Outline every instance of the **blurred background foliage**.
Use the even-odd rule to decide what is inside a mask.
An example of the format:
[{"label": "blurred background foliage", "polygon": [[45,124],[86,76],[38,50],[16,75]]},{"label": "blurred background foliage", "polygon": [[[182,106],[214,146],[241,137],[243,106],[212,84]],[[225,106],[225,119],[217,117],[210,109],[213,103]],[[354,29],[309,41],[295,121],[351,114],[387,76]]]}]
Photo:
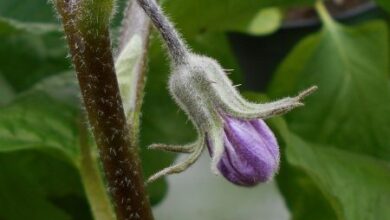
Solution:
[{"label": "blurred background foliage", "polygon": [[[165,0],[161,3],[195,51],[216,58],[226,69],[235,69],[232,79],[243,91],[250,90],[264,94],[273,99],[292,94],[314,83],[320,87],[319,91],[307,100],[306,107],[270,121],[282,148],[282,167],[277,178],[278,186],[294,220],[320,219],[355,220],[390,220],[390,141],[389,22],[390,0],[377,0],[378,7],[367,1],[334,1],[339,3],[329,5],[330,12],[342,22],[331,19],[324,11],[320,21],[312,11],[313,0]],[[91,219],[80,173],[80,143],[79,124],[84,119],[78,89],[59,22],[47,0],[24,1],[20,0],[0,0],[0,220]],[[146,151],[145,146],[155,142],[184,143],[193,139],[195,133],[183,114],[177,108],[166,91],[166,83],[169,72],[167,58],[158,36],[153,32],[149,53],[149,63],[145,102],[142,110],[141,153],[146,177],[171,163],[175,156],[167,153]],[[164,198],[168,184],[162,179],[149,187],[152,204],[156,204]],[[119,27],[125,0],[117,0],[119,7],[113,21],[112,30],[114,41]],[[252,93],[251,98],[258,101],[258,95]],[[367,5],[364,11],[360,5]]]}]

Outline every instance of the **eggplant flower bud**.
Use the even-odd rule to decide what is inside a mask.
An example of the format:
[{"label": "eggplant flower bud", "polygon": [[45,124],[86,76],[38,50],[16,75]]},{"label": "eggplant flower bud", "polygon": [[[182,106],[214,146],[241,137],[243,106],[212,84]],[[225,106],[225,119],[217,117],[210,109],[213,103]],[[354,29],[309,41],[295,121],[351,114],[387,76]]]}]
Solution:
[{"label": "eggplant flower bud", "polygon": [[[263,120],[259,119],[255,119],[247,121],[228,117],[228,116],[224,118],[224,132],[223,136],[224,148],[224,152],[220,160],[217,165],[219,172],[228,180],[236,185],[247,186],[253,186],[261,182],[265,182],[271,179],[278,170],[280,158],[279,149],[275,136]],[[213,155],[213,147],[208,140],[207,144],[210,154]]]},{"label": "eggplant flower bud", "polygon": [[207,145],[212,158],[211,168],[215,174],[221,174],[232,183],[244,186],[252,186],[270,180],[278,169],[279,163],[279,152],[277,142],[272,132],[262,120],[285,113],[296,107],[303,106],[302,99],[318,88],[314,86],[294,97],[288,97],[277,101],[266,103],[253,103],[246,100],[240,95],[220,65],[214,59],[194,54],[188,53],[185,60],[180,65],[175,65],[169,83],[170,92],[174,99],[191,120],[197,129],[199,136],[194,143],[183,146],[174,146],[158,144],[150,147],[154,149],[160,149],[177,152],[190,153],[188,159],[179,164],[167,168],[152,176],[148,181],[153,181],[163,175],[182,172],[194,163]]},{"label": "eggplant flower bud", "polygon": [[169,82],[169,89],[172,96],[181,109],[185,112],[196,128],[198,133],[198,138],[195,142],[182,146],[177,146],[161,144],[153,144],[150,148],[191,154],[186,160],[180,163],[164,169],[150,177],[148,183],[168,174],[180,173],[196,162],[207,144],[212,158],[211,168],[215,174],[220,174],[233,183],[245,186],[251,186],[261,182],[269,181],[278,169],[279,161],[279,152],[277,142],[272,132],[262,120],[285,113],[295,108],[303,105],[302,100],[317,89],[316,85],[302,92],[296,97],[288,97],[277,101],[266,103],[252,103],[244,99],[238,92],[220,65],[213,59],[192,53],[177,31],[158,5],[155,0],[136,0],[150,18],[156,28],[160,33],[165,42],[172,61],[172,72]]}]

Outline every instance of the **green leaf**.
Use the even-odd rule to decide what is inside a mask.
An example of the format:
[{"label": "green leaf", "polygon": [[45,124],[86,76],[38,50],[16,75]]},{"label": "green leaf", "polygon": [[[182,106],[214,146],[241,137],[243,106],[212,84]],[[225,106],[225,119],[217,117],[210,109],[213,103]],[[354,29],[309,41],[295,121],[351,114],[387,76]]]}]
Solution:
[{"label": "green leaf", "polygon": [[56,26],[46,24],[32,23],[23,23],[13,20],[0,18],[0,47],[0,73],[3,77],[12,87],[17,92],[24,91],[48,75],[52,75],[69,69],[70,65],[66,58],[67,50],[60,31]]},{"label": "green leaf", "polygon": [[0,152],[13,151],[27,149],[32,149],[51,150],[63,152],[67,155],[69,159],[76,161],[78,154],[78,141],[77,127],[78,123],[77,119],[79,114],[78,111],[53,99],[44,93],[38,92],[23,95],[15,100],[9,105],[0,110]]},{"label": "green leaf", "polygon": [[386,0],[376,0],[380,6],[388,12],[390,13],[390,1]]},{"label": "green leaf", "polygon": [[138,35],[134,35],[128,42],[123,50],[120,54],[115,64],[115,67],[119,86],[123,104],[124,111],[127,117],[132,117],[131,113],[134,111],[133,101],[137,99],[137,88],[136,88],[138,81],[139,81],[137,77],[139,77],[136,73],[136,65],[139,60],[143,54],[143,45],[142,38]]},{"label": "green leaf", "polygon": [[43,80],[33,86],[31,90],[35,92],[39,91],[64,104],[66,104],[70,107],[76,109],[80,109],[81,104],[80,93],[78,83],[75,74],[71,71],[67,72],[61,73],[51,76],[47,77]]},{"label": "green leaf", "polygon": [[54,32],[60,32],[60,29],[58,25],[52,24],[33,22],[21,22],[17,20],[6,18],[0,17],[0,23],[1,31],[0,33],[6,35],[11,35],[16,33],[25,32],[40,35],[46,34]]},{"label": "green leaf", "polygon": [[284,197],[284,198],[289,209],[293,220],[304,220],[308,219],[325,220],[334,220],[338,219],[334,210],[329,203],[323,192],[304,170],[299,167],[293,167],[286,159],[286,155],[285,151],[282,151],[282,158],[280,171],[276,177],[279,188]]},{"label": "green leaf", "polygon": [[[77,120],[78,112],[66,105],[60,103],[43,93],[37,92],[20,96],[10,104],[0,110],[0,161],[1,165],[0,172],[5,176],[1,177],[4,187],[0,187],[0,200],[8,204],[0,206],[8,211],[0,211],[5,215],[5,219],[26,219],[29,215],[31,219],[70,219],[70,214],[61,217],[61,212],[74,209],[81,204],[84,209],[76,211],[77,215],[89,216],[89,210],[85,200],[79,174],[76,165],[79,154],[78,148]],[[73,205],[64,204],[67,199],[75,196]],[[78,194],[64,191],[66,189],[78,190]],[[34,157],[27,156],[27,158],[22,155],[33,152]],[[25,209],[23,212],[17,211],[22,204]],[[42,194],[48,190],[52,198]],[[31,196],[32,200],[25,200]],[[34,212],[36,215],[31,216]]]},{"label": "green leaf", "polygon": [[[72,166],[67,163],[49,155],[40,153],[32,150],[25,150],[23,151],[14,151],[6,153],[0,153],[0,219],[13,220],[23,220],[27,219],[36,220],[49,220],[56,219],[60,220],[83,219],[91,219],[87,203],[83,195],[83,190],[77,170]],[[68,201],[72,201],[70,206]]]},{"label": "green leaf", "polygon": [[286,141],[288,143],[286,152],[288,162],[292,165],[298,167],[308,174],[312,180],[319,188],[325,196],[335,211],[338,219],[353,220],[386,219],[390,219],[390,211],[386,208],[390,202],[390,165],[381,161],[370,157],[357,154],[327,146],[323,146],[316,144],[311,144],[292,134]]},{"label": "green leaf", "polygon": [[271,33],[276,31],[280,26],[282,22],[283,18],[281,11],[277,8],[267,8],[262,10],[261,10],[254,16],[249,24],[245,29],[241,30],[242,32],[246,32],[253,35],[262,35]]},{"label": "green leaf", "polygon": [[6,104],[11,101],[14,97],[15,95],[13,90],[6,80],[2,78],[1,72],[0,74],[0,94],[2,94],[2,98],[0,100],[0,107]]},{"label": "green leaf", "polygon": [[74,79],[74,75],[68,73],[55,78],[49,78],[37,85],[32,89],[17,96],[9,103],[0,108],[0,174],[0,214],[0,218],[13,220],[30,219],[44,220],[59,219],[91,219],[89,208],[84,193],[79,171],[80,160],[79,137],[80,111],[78,105],[75,106],[74,97],[78,90],[70,92],[73,84],[69,82],[70,75]]},{"label": "green leaf", "polygon": [[0,3],[0,16],[9,18],[25,22],[33,22],[56,23],[57,21],[56,17],[54,16],[54,12],[48,0],[36,0],[32,1],[14,0],[2,0]]},{"label": "green leaf", "polygon": [[382,22],[372,22],[353,28],[345,27],[332,22],[326,24],[321,33],[310,37],[301,42],[289,56],[280,68],[270,89],[273,97],[291,94],[303,88],[314,84],[319,86],[319,91],[306,101],[306,107],[288,114],[287,118],[292,130],[309,141],[333,145],[343,149],[388,160],[390,159],[390,114],[390,89],[388,81],[389,68],[388,37],[386,25]]},{"label": "green leaf", "polygon": [[[286,128],[281,132],[286,144],[285,154],[288,164],[283,165],[279,184],[296,219],[329,219],[350,220],[363,219],[367,220],[386,219],[390,217],[390,213],[387,208],[390,196],[390,172],[388,162],[390,158],[390,118],[389,114],[390,110],[389,57],[388,31],[385,23],[378,21],[366,23],[355,27],[346,27],[336,23],[321,10],[324,26],[322,31],[303,40],[289,55],[279,69],[270,88],[271,97],[279,97],[291,94],[311,85],[319,85],[319,90],[305,101],[305,107],[293,111],[286,116],[289,128],[295,133],[290,135]],[[312,211],[310,207],[315,207],[318,212]]]},{"label": "green leaf", "polygon": [[[312,0],[295,0],[291,1],[283,0],[264,0],[260,1],[250,0],[215,0],[211,1],[207,0],[191,0],[187,1],[175,0],[165,0],[163,5],[167,12],[178,25],[180,30],[184,32],[185,36],[192,36],[198,33],[202,33],[206,31],[241,31],[250,29],[251,23],[256,22],[256,19],[261,10],[267,7],[280,6],[288,6],[313,2]],[[272,24],[274,22],[272,18],[271,20]]]},{"label": "green leaf", "polygon": [[[79,168],[80,160],[80,144],[79,123],[81,122],[79,94],[79,88],[75,77],[72,72],[68,72],[50,77],[33,86],[30,90],[16,97],[12,102],[0,109],[0,153],[11,152],[20,152],[24,150],[32,149],[47,153],[56,158],[67,162],[72,166]],[[171,161],[157,160],[161,157],[158,152],[146,151],[142,153],[142,161],[146,161],[144,167],[151,174],[150,167],[160,167]],[[151,201],[155,204],[160,201],[166,193],[167,188],[165,182],[160,182],[150,187],[150,195]]]}]

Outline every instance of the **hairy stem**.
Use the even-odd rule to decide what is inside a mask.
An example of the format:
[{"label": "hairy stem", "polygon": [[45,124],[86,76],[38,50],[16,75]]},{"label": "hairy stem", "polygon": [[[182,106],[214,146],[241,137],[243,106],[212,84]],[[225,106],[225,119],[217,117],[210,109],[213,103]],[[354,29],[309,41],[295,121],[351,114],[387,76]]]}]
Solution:
[{"label": "hairy stem", "polygon": [[154,25],[158,30],[165,41],[169,52],[175,64],[181,64],[186,62],[187,56],[189,50],[186,45],[184,41],[182,40],[172,24],[169,20],[164,14],[160,7],[155,0],[137,0],[138,4],[141,6],[152,21]]},{"label": "hairy stem", "polygon": [[148,220],[153,220],[151,209],[144,185],[138,150],[132,146],[120,95],[114,67],[109,31],[109,21],[111,14],[106,11],[112,9],[113,0],[55,0],[55,5],[61,17],[74,64],[89,122],[98,148],[109,190],[114,206],[117,220],[139,219]]},{"label": "hairy stem", "polygon": [[105,187],[98,168],[98,162],[91,152],[91,147],[88,142],[88,132],[86,126],[80,121],[80,135],[81,159],[80,164],[81,176],[88,200],[90,205],[94,220],[115,220],[115,214],[114,214],[110,200],[106,193]]}]

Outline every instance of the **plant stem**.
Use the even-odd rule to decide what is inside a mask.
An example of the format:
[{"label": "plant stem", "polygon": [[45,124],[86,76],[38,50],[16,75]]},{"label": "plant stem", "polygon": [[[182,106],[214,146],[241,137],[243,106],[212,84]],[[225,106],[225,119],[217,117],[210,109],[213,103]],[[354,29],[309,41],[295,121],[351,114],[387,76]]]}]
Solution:
[{"label": "plant stem", "polygon": [[164,14],[160,7],[155,0],[137,0],[138,3],[143,9],[149,17],[161,35],[164,39],[168,48],[168,50],[172,58],[176,65],[182,64],[186,62],[189,49],[186,45],[186,43],[182,40],[180,36],[175,29],[173,25],[169,20]]},{"label": "plant stem", "polygon": [[145,188],[138,151],[131,143],[128,129],[116,77],[109,33],[109,17],[111,13],[106,12],[114,7],[106,7],[111,0],[86,0],[80,1],[56,0],[55,4],[62,20],[65,32],[75,68],[88,118],[97,144],[105,175],[114,206],[117,220],[128,220],[133,219],[152,220],[153,218],[150,205]]},{"label": "plant stem", "polygon": [[106,193],[105,187],[98,168],[98,162],[96,158],[92,156],[91,148],[88,142],[88,133],[87,129],[84,124],[80,121],[80,127],[79,131],[80,135],[80,145],[81,157],[80,164],[81,176],[82,180],[91,209],[94,219],[95,220],[115,220],[115,214],[114,214],[110,200]]}]

